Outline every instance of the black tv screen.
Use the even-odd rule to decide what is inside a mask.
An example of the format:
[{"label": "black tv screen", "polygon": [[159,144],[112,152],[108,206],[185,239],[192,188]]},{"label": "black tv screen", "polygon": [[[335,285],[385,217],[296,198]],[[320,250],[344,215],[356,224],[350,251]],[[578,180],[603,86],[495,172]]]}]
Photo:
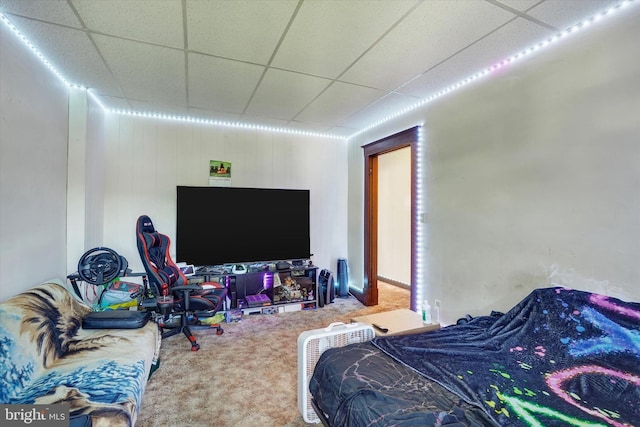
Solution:
[{"label": "black tv screen", "polygon": [[310,259],[310,190],[243,188],[233,187],[199,187],[177,186],[177,197],[176,257],[178,261],[201,266],[300,259]]}]

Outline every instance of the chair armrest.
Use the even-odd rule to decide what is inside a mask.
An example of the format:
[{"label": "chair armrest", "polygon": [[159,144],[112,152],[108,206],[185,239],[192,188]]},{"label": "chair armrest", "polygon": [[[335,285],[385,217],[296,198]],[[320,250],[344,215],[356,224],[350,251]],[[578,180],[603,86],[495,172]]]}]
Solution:
[{"label": "chair armrest", "polygon": [[170,292],[183,291],[188,291],[186,292],[202,290],[202,287],[199,285],[193,284],[191,285],[177,285],[169,288]]}]

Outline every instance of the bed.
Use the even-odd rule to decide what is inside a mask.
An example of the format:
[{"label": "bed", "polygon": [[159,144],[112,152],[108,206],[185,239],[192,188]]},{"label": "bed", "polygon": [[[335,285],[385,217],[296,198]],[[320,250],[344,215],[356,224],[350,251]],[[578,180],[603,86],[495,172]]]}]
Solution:
[{"label": "bed", "polygon": [[313,406],[324,425],[331,426],[583,426],[640,426],[640,303],[627,302],[598,294],[558,287],[536,289],[508,312],[476,317],[465,323],[421,334],[376,338],[372,341],[327,350],[320,356],[309,385]]}]

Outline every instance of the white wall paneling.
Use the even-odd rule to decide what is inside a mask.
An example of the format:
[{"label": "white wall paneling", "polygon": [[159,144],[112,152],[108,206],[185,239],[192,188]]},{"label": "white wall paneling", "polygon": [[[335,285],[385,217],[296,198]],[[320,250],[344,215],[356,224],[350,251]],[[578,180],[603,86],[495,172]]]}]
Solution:
[{"label": "white wall paneling", "polygon": [[84,89],[72,88],[69,94],[69,129],[68,152],[67,185],[67,271],[72,272],[77,269],[78,261],[85,251],[86,197],[87,171],[87,96]]},{"label": "white wall paneling", "polygon": [[[139,215],[146,214],[152,218],[157,229],[175,239],[176,219],[176,185],[208,186],[209,160],[223,160],[232,162],[232,186],[241,187],[307,189],[311,190],[311,249],[314,263],[323,268],[331,267],[346,251],[347,159],[345,142],[315,137],[219,127],[205,125],[110,114],[107,119],[106,144],[106,189],[104,209],[104,245],[111,246],[127,258],[132,267],[141,268],[135,242],[135,221]],[[296,209],[288,206],[273,206],[272,209]],[[215,222],[215,211],[211,219]],[[175,246],[171,252],[175,257]]]},{"label": "white wall paneling", "polygon": [[[87,110],[86,165],[85,207],[86,211],[85,222],[85,250],[103,245],[105,177],[106,172],[105,149],[105,113],[100,105],[88,96]],[[71,163],[69,167],[75,167]]]},{"label": "white wall paneling", "polygon": [[0,245],[0,300],[9,297],[47,280],[66,277],[66,195],[67,173],[68,107],[68,88],[44,66],[41,62],[4,24],[0,24],[0,136]]}]

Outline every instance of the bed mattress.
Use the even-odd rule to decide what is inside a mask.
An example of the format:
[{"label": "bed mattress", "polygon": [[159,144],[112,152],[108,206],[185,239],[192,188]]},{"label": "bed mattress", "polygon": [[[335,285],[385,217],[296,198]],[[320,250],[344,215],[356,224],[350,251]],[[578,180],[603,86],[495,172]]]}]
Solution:
[{"label": "bed mattress", "polygon": [[429,380],[412,369],[397,362],[370,343],[366,342],[345,347],[327,350],[322,354],[310,383],[310,392],[330,425],[355,427],[362,426],[493,426],[497,425],[479,408],[464,402],[458,397],[438,384]]},{"label": "bed mattress", "polygon": [[446,425],[554,426],[640,426],[640,304],[584,291],[555,287],[536,289],[505,314],[477,317],[466,323],[419,334],[376,338],[368,343],[328,351],[320,357],[310,384],[310,392],[331,426]]}]

